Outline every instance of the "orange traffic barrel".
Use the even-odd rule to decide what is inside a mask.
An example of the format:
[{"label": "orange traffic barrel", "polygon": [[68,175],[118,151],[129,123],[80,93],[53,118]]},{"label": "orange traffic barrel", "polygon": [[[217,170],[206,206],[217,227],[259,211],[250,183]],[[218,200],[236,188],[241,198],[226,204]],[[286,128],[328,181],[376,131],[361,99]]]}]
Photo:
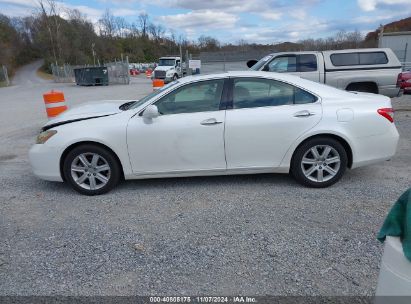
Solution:
[{"label": "orange traffic barrel", "polygon": [[153,79],[153,91],[154,91],[164,86],[164,80],[158,79]]},{"label": "orange traffic barrel", "polygon": [[56,91],[52,91],[44,93],[43,96],[44,101],[48,118],[50,119],[53,118],[68,109],[67,108],[63,92]]},{"label": "orange traffic barrel", "polygon": [[145,73],[147,78],[151,78],[152,72],[152,70],[151,69],[147,69]]}]

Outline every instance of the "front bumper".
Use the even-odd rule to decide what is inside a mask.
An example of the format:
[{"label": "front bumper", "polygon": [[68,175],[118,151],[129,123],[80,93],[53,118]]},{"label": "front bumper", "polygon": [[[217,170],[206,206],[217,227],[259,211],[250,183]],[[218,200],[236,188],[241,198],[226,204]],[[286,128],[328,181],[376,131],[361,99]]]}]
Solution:
[{"label": "front bumper", "polygon": [[60,173],[60,154],[55,147],[50,147],[45,144],[34,144],[29,151],[29,158],[30,164],[32,168],[33,173],[38,177],[45,180],[52,181],[58,181],[62,182],[63,180]]},{"label": "front bumper", "polygon": [[152,81],[153,79],[157,79],[164,80],[165,83],[168,83],[173,81],[173,75],[171,76],[155,76],[154,72],[151,77]]},{"label": "front bumper", "polygon": [[164,79],[164,83],[166,84],[169,83],[173,81],[173,78],[171,77],[167,77]]}]

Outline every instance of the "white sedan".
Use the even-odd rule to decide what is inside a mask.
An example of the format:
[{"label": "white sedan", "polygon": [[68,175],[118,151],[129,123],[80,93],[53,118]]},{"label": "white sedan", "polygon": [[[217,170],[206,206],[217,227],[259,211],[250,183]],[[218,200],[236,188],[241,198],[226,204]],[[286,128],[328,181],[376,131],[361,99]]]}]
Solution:
[{"label": "white sedan", "polygon": [[188,77],[177,80],[137,101],[105,101],[98,104],[87,104],[68,110],[46,124],[29,154],[30,161],[35,175],[43,179],[53,181],[66,181],[78,192],[89,195],[101,194],[110,190],[122,179],[134,179],[210,175],[273,173],[291,173],[301,184],[312,187],[327,187],[338,181],[346,170],[387,160],[395,154],[399,136],[393,120],[393,110],[389,98],[380,95],[348,92],[289,75],[249,71]]}]

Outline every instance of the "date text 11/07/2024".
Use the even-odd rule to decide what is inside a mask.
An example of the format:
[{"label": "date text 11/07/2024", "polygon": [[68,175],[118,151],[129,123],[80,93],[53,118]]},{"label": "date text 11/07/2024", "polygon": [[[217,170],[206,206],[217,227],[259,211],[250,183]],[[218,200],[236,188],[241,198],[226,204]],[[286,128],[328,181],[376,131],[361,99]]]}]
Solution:
[{"label": "date text 11/07/2024", "polygon": [[183,297],[171,297],[167,296],[157,297],[154,296],[149,298],[150,303],[255,303],[257,302],[256,298],[252,297],[242,296],[235,296],[231,297],[221,296],[222,297],[216,296],[207,296],[187,297],[181,296]]}]

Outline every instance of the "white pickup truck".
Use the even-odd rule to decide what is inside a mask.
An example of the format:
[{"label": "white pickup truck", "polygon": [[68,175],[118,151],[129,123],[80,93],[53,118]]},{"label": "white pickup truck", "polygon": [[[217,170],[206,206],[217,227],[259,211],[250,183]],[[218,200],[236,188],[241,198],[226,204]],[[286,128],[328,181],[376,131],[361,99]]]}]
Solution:
[{"label": "white pickup truck", "polygon": [[274,53],[264,57],[260,60],[249,60],[246,65],[253,70],[294,74],[306,79],[327,84],[342,89],[350,91],[357,91],[373,93],[385,95],[391,97],[398,96],[400,89],[397,83],[397,77],[402,71],[401,63],[391,49],[387,48],[375,48],[371,49],[351,49],[334,51],[310,52],[288,52]]},{"label": "white pickup truck", "polygon": [[182,67],[181,58],[177,56],[169,56],[167,57],[163,57],[159,58],[159,61],[157,66],[152,74],[152,78],[155,79],[163,79],[165,83],[167,83],[182,77],[185,75],[184,67]]}]

